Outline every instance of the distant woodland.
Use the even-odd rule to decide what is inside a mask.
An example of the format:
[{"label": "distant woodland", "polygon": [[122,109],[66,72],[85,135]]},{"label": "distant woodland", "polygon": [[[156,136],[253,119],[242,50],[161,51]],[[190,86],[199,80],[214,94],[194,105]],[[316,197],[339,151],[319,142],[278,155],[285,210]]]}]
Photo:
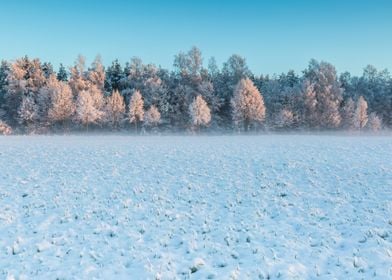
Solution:
[{"label": "distant woodland", "polygon": [[271,76],[251,73],[244,57],[233,55],[220,67],[212,57],[204,65],[201,50],[193,46],[188,52],[181,52],[174,57],[173,70],[164,69],[153,64],[145,64],[136,56],[122,66],[117,59],[105,68],[98,56],[90,66],[85,65],[85,59],[80,55],[72,67],[67,68],[62,65],[56,71],[50,62],[43,62],[36,58],[23,57],[14,61],[2,61],[0,68],[0,134],[38,134],[80,131],[131,131],[135,133],[148,132],[173,132],[190,131],[195,133],[213,131],[313,131],[336,130],[359,131],[363,130],[375,132],[392,127],[392,78],[387,70],[379,70],[370,65],[365,67],[361,76],[353,76],[347,72],[339,74],[331,63],[311,60],[307,68],[300,73],[292,71]]}]

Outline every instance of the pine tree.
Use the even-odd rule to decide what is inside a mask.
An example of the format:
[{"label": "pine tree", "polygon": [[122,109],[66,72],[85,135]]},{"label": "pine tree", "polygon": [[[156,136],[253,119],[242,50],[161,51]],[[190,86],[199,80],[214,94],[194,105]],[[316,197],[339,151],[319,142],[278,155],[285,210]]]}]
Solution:
[{"label": "pine tree", "polygon": [[123,97],[120,94],[118,90],[115,90],[112,94],[112,95],[107,97],[106,100],[106,104],[105,108],[106,114],[106,121],[112,128],[117,129],[122,121],[123,121],[125,112],[125,105]]},{"label": "pine tree", "polygon": [[144,117],[144,103],[140,91],[136,90],[133,94],[130,100],[129,104],[128,119],[130,123],[134,123],[135,124],[136,132],[138,129],[138,124],[143,121]]},{"label": "pine tree", "polygon": [[44,62],[41,67],[45,77],[47,80],[52,74],[53,76],[54,72],[52,64],[49,62]]},{"label": "pine tree", "polygon": [[5,98],[7,90],[8,81],[7,80],[9,69],[10,71],[9,65],[6,61],[2,60],[0,66],[0,118],[6,117],[4,116],[6,115],[5,108]]},{"label": "pine tree", "polygon": [[202,126],[206,126],[210,123],[211,119],[211,113],[209,108],[207,104],[200,94],[194,100],[189,106],[189,115],[190,113],[192,127],[198,129]]},{"label": "pine tree", "polygon": [[233,121],[236,126],[243,126],[244,130],[247,131],[251,125],[261,124],[265,118],[266,109],[264,105],[264,101],[262,96],[251,80],[249,78],[245,78],[240,80],[236,87],[234,91],[234,95],[231,101],[233,116]]},{"label": "pine tree", "polygon": [[68,81],[68,73],[66,69],[63,65],[61,62],[58,73],[57,74],[57,78],[59,81],[63,81],[64,82]]},{"label": "pine tree", "polygon": [[355,123],[355,127],[360,130],[363,128],[364,128],[368,121],[367,109],[368,107],[366,100],[361,96],[360,96],[357,102],[357,106],[356,107],[354,123]]},{"label": "pine tree", "polygon": [[105,91],[110,93],[116,90],[120,91],[122,89],[121,86],[121,82],[124,78],[124,74],[120,64],[118,60],[117,59],[112,62],[112,65],[107,68],[105,76]]}]

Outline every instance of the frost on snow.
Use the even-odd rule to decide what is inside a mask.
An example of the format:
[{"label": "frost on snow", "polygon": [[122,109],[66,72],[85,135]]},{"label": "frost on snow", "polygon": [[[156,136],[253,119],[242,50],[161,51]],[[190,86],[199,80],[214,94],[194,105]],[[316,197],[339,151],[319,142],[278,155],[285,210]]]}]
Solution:
[{"label": "frost on snow", "polygon": [[199,137],[130,137],[120,136],[100,137],[49,137],[0,137],[0,279],[246,279],[387,279],[392,277],[392,162],[392,143],[388,137],[283,136]]}]

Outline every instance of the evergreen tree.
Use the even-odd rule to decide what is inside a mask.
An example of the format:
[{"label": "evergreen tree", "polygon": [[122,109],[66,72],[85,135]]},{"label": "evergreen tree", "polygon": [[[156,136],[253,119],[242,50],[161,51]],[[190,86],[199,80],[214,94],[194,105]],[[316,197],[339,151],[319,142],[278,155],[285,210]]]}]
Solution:
[{"label": "evergreen tree", "polygon": [[54,72],[52,64],[49,62],[44,62],[41,67],[44,75],[47,80],[53,73],[54,75]]},{"label": "evergreen tree", "polygon": [[7,79],[9,70],[10,70],[9,66],[7,62],[3,60],[0,65],[0,118],[2,118],[6,117],[5,106],[5,97],[7,90],[8,83]]},{"label": "evergreen tree", "polygon": [[59,70],[57,74],[57,78],[59,81],[63,81],[64,82],[68,81],[68,73],[66,69],[63,65],[64,64],[60,64]]},{"label": "evergreen tree", "polygon": [[111,66],[108,67],[106,71],[105,80],[105,91],[110,93],[116,91],[120,91],[123,89],[121,85],[123,78],[124,80],[124,74],[121,65],[117,59],[112,62]]}]

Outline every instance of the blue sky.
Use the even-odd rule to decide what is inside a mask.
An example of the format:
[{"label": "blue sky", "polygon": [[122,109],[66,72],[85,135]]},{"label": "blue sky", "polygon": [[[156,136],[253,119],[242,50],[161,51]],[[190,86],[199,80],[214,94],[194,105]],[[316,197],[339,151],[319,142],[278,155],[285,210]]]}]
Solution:
[{"label": "blue sky", "polygon": [[9,0],[0,2],[0,59],[14,59],[25,54],[52,62],[56,66],[61,62],[68,65],[73,63],[78,54],[83,54],[90,63],[97,53],[102,56],[104,63],[109,64],[116,56],[122,62],[128,61],[132,56],[138,56],[145,60],[171,69],[174,55],[181,50],[185,51],[195,44],[203,51],[205,65],[210,56],[215,56],[218,63],[222,63],[233,53],[245,56],[252,71],[256,73],[278,73],[292,69],[299,71],[303,70],[311,58],[328,61],[334,64],[340,72],[346,70],[359,75],[366,64],[372,64],[379,68],[388,68],[392,71],[392,1],[388,0],[296,0],[253,1],[241,0],[233,1],[203,0],[163,1],[153,0],[135,1],[107,0],[95,1],[91,0],[81,1]]}]

